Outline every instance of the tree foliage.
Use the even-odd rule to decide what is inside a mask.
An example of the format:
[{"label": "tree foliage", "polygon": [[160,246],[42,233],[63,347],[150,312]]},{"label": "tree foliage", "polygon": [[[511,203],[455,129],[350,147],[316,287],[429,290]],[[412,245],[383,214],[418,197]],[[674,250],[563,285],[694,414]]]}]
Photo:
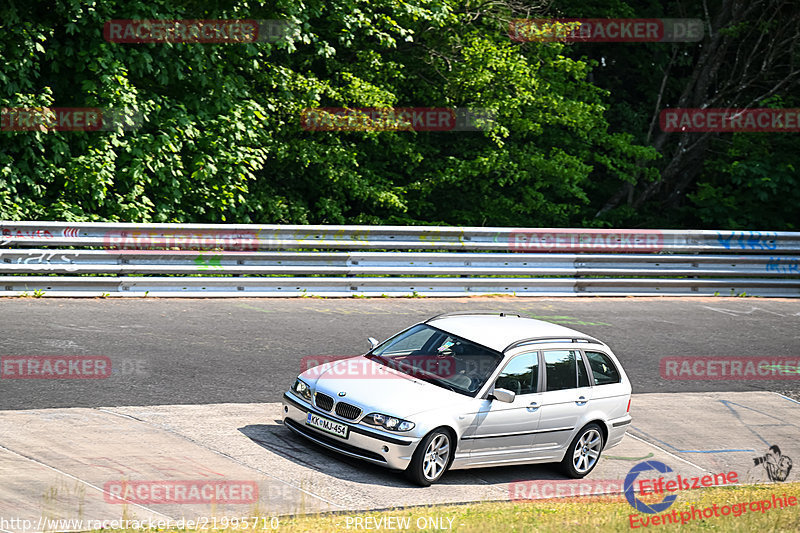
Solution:
[{"label": "tree foliage", "polygon": [[[743,69],[712,75],[701,91],[695,74],[713,61],[730,61],[738,49],[776,31],[769,20],[755,33],[741,24],[754,14],[727,0],[709,3],[731,15],[714,19],[724,54],[693,50],[690,44],[580,44],[515,42],[507,36],[509,19],[539,16],[661,16],[668,10],[648,1],[516,3],[439,0],[323,0],[255,2],[149,0],[13,1],[0,9],[0,107],[92,107],[125,109],[144,118],[140,128],[127,131],[0,131],[0,218],[169,222],[436,224],[534,226],[683,224],[733,226],[787,223],[780,209],[770,218],[758,218],[761,206],[780,197],[789,210],[797,163],[776,156],[769,143],[776,142],[790,152],[796,141],[782,133],[758,138],[745,134],[710,137],[693,156],[677,150],[685,140],[651,131],[658,103],[713,103],[714,90],[727,87]],[[489,110],[495,119],[486,131],[306,131],[300,122],[304,110],[319,107],[378,107],[475,108]],[[278,41],[234,44],[188,43],[121,44],[104,40],[103,23],[115,19],[254,19],[287,21],[290,32]],[[724,100],[733,103],[779,96],[794,85],[782,51],[766,47],[753,53],[776,58],[741,98]],[[700,6],[676,1],[679,15],[705,17]],[[752,210],[747,217],[732,216],[730,209]]]}]

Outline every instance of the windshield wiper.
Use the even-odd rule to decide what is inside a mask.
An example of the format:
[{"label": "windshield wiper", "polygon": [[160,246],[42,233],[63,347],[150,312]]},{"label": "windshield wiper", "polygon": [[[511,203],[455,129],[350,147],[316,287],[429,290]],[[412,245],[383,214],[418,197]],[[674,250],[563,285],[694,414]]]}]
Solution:
[{"label": "windshield wiper", "polygon": [[463,394],[463,392],[458,390],[454,387],[440,380],[432,379],[432,383],[445,387],[449,389],[454,392]]},{"label": "windshield wiper", "polygon": [[392,360],[383,356],[375,354],[368,354],[370,353],[364,355],[368,359],[376,361],[385,366],[394,370],[402,372],[398,367],[398,365]]},{"label": "windshield wiper", "polygon": [[417,373],[416,371],[413,375],[427,382],[450,389],[452,391],[458,393],[463,394],[463,392],[458,390],[444,381],[437,378],[432,374],[418,368],[416,368]]},{"label": "windshield wiper", "polygon": [[389,360],[386,358],[376,354],[368,353],[363,356],[371,360],[373,359],[377,360],[386,365],[389,366]]},{"label": "windshield wiper", "polygon": [[398,363],[391,359],[372,353],[364,355],[369,359],[378,361],[386,366],[411,377],[419,379],[443,387],[460,394],[467,394],[457,389],[443,381],[437,378],[432,374],[413,365],[402,362]]}]

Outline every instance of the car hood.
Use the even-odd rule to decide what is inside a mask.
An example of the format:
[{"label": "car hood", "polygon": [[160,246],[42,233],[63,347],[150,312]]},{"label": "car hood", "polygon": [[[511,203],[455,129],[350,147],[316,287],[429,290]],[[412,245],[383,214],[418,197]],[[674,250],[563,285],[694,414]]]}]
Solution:
[{"label": "car hood", "polygon": [[402,373],[362,356],[357,356],[307,370],[300,377],[305,381],[317,392],[321,392],[330,396],[336,401],[346,401],[360,407],[365,414],[377,412],[401,418],[407,418],[420,412],[461,403],[469,402],[472,398]]}]

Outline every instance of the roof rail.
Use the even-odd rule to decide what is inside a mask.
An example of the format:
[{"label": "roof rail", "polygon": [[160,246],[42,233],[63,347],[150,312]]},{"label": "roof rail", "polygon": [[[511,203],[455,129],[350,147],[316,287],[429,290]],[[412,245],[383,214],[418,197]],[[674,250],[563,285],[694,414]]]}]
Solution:
[{"label": "roof rail", "polygon": [[502,350],[503,353],[513,348],[527,344],[546,343],[562,341],[574,343],[585,343],[598,344],[606,347],[606,344],[594,338],[586,336],[575,337],[553,336],[549,336],[547,337],[536,337],[515,341]]},{"label": "roof rail", "polygon": [[434,320],[450,316],[469,315],[498,315],[502,317],[507,316],[513,316],[521,318],[529,318],[513,312],[484,310],[476,310],[474,311],[461,311],[445,312],[428,319],[423,323],[428,323]]}]

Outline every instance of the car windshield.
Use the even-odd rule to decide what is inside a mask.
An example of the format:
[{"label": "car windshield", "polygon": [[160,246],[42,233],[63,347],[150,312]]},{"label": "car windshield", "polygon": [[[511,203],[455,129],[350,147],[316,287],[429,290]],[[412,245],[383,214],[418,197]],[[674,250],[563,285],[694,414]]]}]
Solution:
[{"label": "car windshield", "polygon": [[474,396],[485,383],[502,359],[502,354],[425,324],[419,324],[397,335],[370,352],[367,356],[399,371],[465,395]]}]

